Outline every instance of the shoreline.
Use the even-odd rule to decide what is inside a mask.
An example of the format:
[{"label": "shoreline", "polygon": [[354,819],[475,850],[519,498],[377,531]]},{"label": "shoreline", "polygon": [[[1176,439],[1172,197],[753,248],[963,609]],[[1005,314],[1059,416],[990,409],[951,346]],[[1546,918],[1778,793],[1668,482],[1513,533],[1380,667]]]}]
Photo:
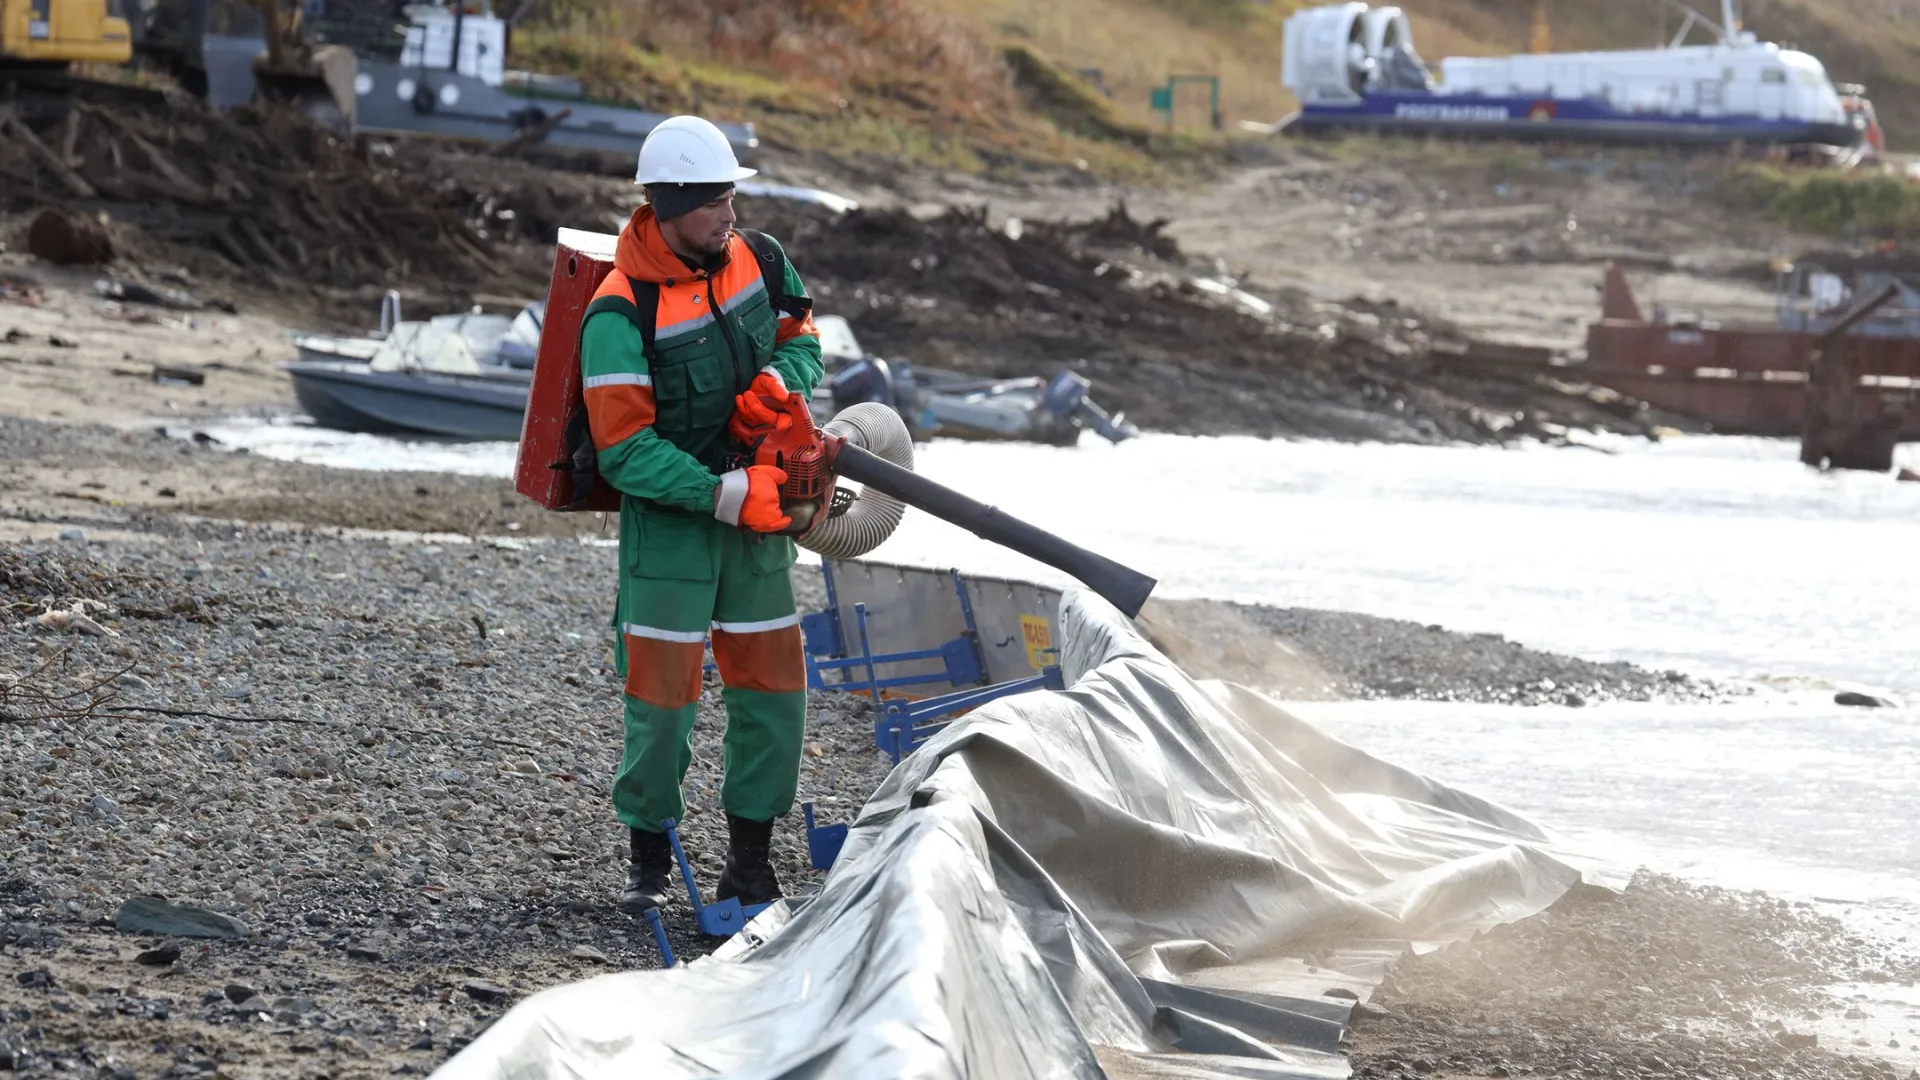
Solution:
[{"label": "shoreline", "polygon": [[[461,537],[474,544],[572,538],[614,542],[618,530],[600,514],[550,514],[516,493],[507,479],[441,472],[343,469],[283,460],[141,430],[62,425],[0,416],[0,449],[12,464],[0,477],[0,540],[79,528],[83,531],[221,534],[234,521],[277,530],[333,530],[338,537],[407,537],[420,544]],[[1612,700],[1727,700],[1748,690],[1672,671],[1656,672],[1625,662],[1601,664],[1508,642],[1497,634],[1455,631],[1357,612],[1326,611],[1213,601],[1150,601],[1147,618],[1159,644],[1196,675],[1242,681],[1279,694],[1575,705]],[[108,444],[77,469],[68,463],[75,438]],[[1275,640],[1244,655],[1224,646],[1228,637]]]}]

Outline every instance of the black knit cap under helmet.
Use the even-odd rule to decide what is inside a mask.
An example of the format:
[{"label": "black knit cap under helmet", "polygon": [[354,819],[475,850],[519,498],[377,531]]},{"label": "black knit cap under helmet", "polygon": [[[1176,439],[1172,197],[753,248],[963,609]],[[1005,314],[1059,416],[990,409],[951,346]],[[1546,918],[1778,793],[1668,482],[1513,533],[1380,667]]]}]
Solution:
[{"label": "black knit cap under helmet", "polygon": [[649,204],[653,206],[657,221],[667,221],[682,216],[722,196],[735,188],[732,182],[690,183],[685,184],[661,183],[646,185],[645,190]]}]

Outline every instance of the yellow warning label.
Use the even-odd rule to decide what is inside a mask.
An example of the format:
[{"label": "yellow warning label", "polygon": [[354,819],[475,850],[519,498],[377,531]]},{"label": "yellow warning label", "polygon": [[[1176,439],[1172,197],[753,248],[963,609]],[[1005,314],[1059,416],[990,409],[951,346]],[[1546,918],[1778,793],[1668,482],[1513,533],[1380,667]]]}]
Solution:
[{"label": "yellow warning label", "polygon": [[1021,615],[1020,620],[1025,645],[1030,666],[1033,670],[1039,671],[1056,659],[1045,651],[1052,649],[1050,624],[1044,617],[1029,615]]}]

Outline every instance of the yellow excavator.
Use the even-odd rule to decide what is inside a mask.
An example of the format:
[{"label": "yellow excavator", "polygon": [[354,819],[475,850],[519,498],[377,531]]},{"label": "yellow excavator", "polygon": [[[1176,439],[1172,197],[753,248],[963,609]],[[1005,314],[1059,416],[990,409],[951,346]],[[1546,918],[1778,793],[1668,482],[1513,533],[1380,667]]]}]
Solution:
[{"label": "yellow excavator", "polygon": [[110,14],[108,0],[0,0],[0,67],[61,67],[78,62],[122,64],[131,60],[133,43],[129,21]]},{"label": "yellow excavator", "polygon": [[220,62],[227,83],[234,81],[233,57],[209,58],[201,45],[207,30],[256,36],[265,48],[250,59],[237,57],[242,78],[250,67],[253,96],[290,103],[322,123],[344,130],[351,127],[354,108],[354,57],[349,49],[312,43],[307,33],[299,0],[126,0],[137,15],[136,25],[110,10],[111,0],[0,0],[0,90],[19,82],[44,82],[76,63],[128,64],[138,52],[144,63],[155,64],[175,75],[193,93],[208,91],[208,63]]}]

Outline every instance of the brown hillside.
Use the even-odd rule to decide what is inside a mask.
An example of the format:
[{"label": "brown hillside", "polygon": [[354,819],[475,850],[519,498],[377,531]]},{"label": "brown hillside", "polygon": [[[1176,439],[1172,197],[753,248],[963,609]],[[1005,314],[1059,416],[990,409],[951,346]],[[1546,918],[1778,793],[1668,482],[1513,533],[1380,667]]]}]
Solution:
[{"label": "brown hillside", "polygon": [[[1149,94],[1172,74],[1218,76],[1226,137],[1243,136],[1238,121],[1277,121],[1295,106],[1280,83],[1281,30],[1288,15],[1314,0],[554,0],[514,39],[518,63],[581,74],[595,91],[665,109],[694,109],[728,119],[752,119],[775,140],[840,153],[881,152],[930,163],[983,167],[1007,161],[1118,163],[1137,157],[1146,133],[1208,134],[1205,87],[1181,85],[1172,119],[1149,109]],[[1763,39],[1800,47],[1823,59],[1836,81],[1867,84],[1895,147],[1920,147],[1920,0],[1744,0],[1743,21]],[[1527,48],[1536,0],[1400,0],[1413,18],[1420,50],[1432,61],[1449,54],[1498,54]],[[1548,0],[1553,46],[1562,50],[1646,47],[1673,37],[1682,17],[1659,0]],[[1717,15],[1718,0],[1695,0],[1701,11]]]}]

